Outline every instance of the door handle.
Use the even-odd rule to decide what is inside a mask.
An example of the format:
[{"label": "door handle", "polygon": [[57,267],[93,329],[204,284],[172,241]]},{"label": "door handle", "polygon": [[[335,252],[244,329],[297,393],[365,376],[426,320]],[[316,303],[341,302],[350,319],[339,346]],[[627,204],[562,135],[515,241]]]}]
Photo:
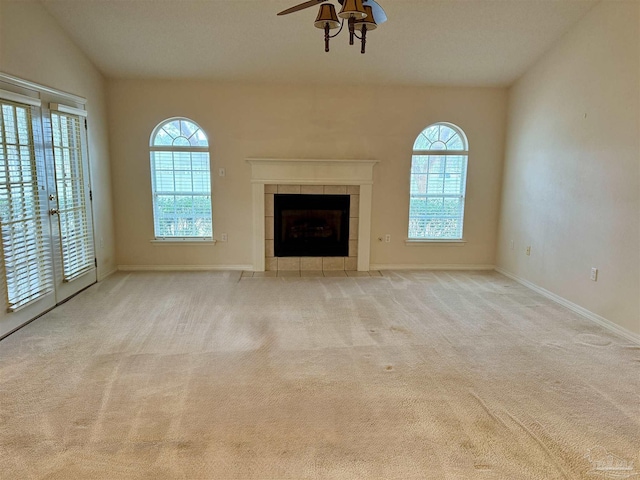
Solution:
[{"label": "door handle", "polygon": [[59,215],[59,209],[55,208],[57,209],[50,209],[49,212],[50,215]]}]

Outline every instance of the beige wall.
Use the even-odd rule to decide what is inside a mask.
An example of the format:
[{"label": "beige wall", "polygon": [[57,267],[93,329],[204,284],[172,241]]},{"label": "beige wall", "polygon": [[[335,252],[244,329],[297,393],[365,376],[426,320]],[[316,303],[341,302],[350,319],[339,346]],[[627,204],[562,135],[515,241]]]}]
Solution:
[{"label": "beige wall", "polygon": [[[619,325],[640,334],[640,239],[639,235],[640,157],[639,139],[640,129],[640,60],[639,37],[640,3],[633,1],[601,2],[522,78],[511,89],[509,99],[508,139],[507,143],[498,251],[498,266]],[[598,282],[592,282],[589,278],[591,266],[599,269]],[[531,257],[524,254],[526,245],[531,245]],[[514,249],[509,248],[511,239],[516,244]]]},{"label": "beige wall", "polygon": [[[381,161],[375,168],[372,227],[374,238],[389,233],[392,237],[392,243],[373,242],[371,263],[402,265],[433,264],[494,265],[506,111],[506,90],[500,89],[285,86],[220,84],[196,81],[109,80],[110,141],[113,165],[118,265],[231,265],[252,265],[252,237],[250,168],[244,159],[248,157],[374,159]],[[156,124],[171,116],[185,116],[197,122],[210,136],[212,151],[214,234],[228,233],[229,242],[212,245],[152,245],[153,229],[148,146],[150,134]],[[408,247],[404,244],[407,234],[409,171],[413,141],[422,129],[436,121],[452,122],[463,128],[470,142],[470,150],[465,235],[468,242],[464,247],[427,246]],[[226,167],[226,178],[216,176],[219,167]]]},{"label": "beige wall", "polygon": [[87,98],[89,149],[92,185],[94,198],[93,206],[99,279],[115,270],[115,249],[111,193],[105,98],[105,83],[101,74],[87,59],[40,4],[32,1],[14,1],[0,0],[0,72],[4,73]]}]

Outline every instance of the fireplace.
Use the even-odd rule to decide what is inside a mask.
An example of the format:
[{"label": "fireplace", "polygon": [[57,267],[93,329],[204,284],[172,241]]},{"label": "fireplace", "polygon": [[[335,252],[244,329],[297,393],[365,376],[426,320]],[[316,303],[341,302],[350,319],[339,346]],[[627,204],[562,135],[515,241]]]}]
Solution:
[{"label": "fireplace", "polygon": [[349,223],[350,195],[345,195],[275,194],[274,199],[274,245],[275,257],[347,257],[349,252]]},{"label": "fireplace", "polygon": [[[370,263],[371,223],[372,193],[373,189],[373,171],[377,160],[351,159],[306,159],[250,158],[246,160],[251,165],[253,233],[253,268],[254,272],[289,270],[323,270],[368,271]],[[348,257],[275,257],[274,239],[274,194],[301,194],[350,195],[349,242]]]}]

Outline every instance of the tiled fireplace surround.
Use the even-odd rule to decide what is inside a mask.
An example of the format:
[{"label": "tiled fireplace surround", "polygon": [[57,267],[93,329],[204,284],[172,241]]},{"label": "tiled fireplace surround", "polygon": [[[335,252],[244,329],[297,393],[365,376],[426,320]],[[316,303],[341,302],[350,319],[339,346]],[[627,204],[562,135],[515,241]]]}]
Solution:
[{"label": "tiled fireplace surround", "polygon": [[[253,272],[269,270],[322,270],[327,271],[346,270],[369,271],[371,228],[371,210],[373,175],[374,160],[354,160],[268,159],[251,158],[246,160],[251,166],[253,230]],[[273,198],[276,193],[301,194],[350,194],[350,202],[349,257],[283,257],[277,258],[273,256]]]},{"label": "tiled fireplace surround", "polygon": [[[313,271],[335,271],[339,270],[352,271],[357,271],[359,199],[359,186],[355,185],[274,185],[265,185],[265,270],[270,271],[290,270]],[[348,257],[274,257],[274,194],[310,194],[341,195],[348,194],[350,198],[349,233],[349,248]]]}]

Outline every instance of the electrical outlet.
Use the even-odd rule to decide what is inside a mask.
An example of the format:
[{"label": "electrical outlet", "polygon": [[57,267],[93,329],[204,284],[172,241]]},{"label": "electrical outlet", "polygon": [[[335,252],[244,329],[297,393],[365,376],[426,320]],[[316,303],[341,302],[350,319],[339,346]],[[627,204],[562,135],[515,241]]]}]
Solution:
[{"label": "electrical outlet", "polygon": [[591,268],[590,276],[590,280],[595,281],[593,282],[597,281],[598,273],[598,269],[594,267]]},{"label": "electrical outlet", "polygon": [[390,243],[391,241],[391,236],[390,234],[386,234],[385,237],[385,241],[386,243]]},{"label": "electrical outlet", "polygon": [[226,175],[226,169],[224,168],[219,168],[219,169],[218,173],[220,177],[225,177]]},{"label": "electrical outlet", "polygon": [[525,254],[528,256],[532,255],[531,254],[531,246],[527,246],[525,250]]},{"label": "electrical outlet", "polygon": [[515,246],[515,244],[514,240],[510,240],[510,249],[513,250],[514,250]]},{"label": "electrical outlet", "polygon": [[222,233],[220,237],[222,242],[226,242],[228,241],[228,237],[226,233]]}]

